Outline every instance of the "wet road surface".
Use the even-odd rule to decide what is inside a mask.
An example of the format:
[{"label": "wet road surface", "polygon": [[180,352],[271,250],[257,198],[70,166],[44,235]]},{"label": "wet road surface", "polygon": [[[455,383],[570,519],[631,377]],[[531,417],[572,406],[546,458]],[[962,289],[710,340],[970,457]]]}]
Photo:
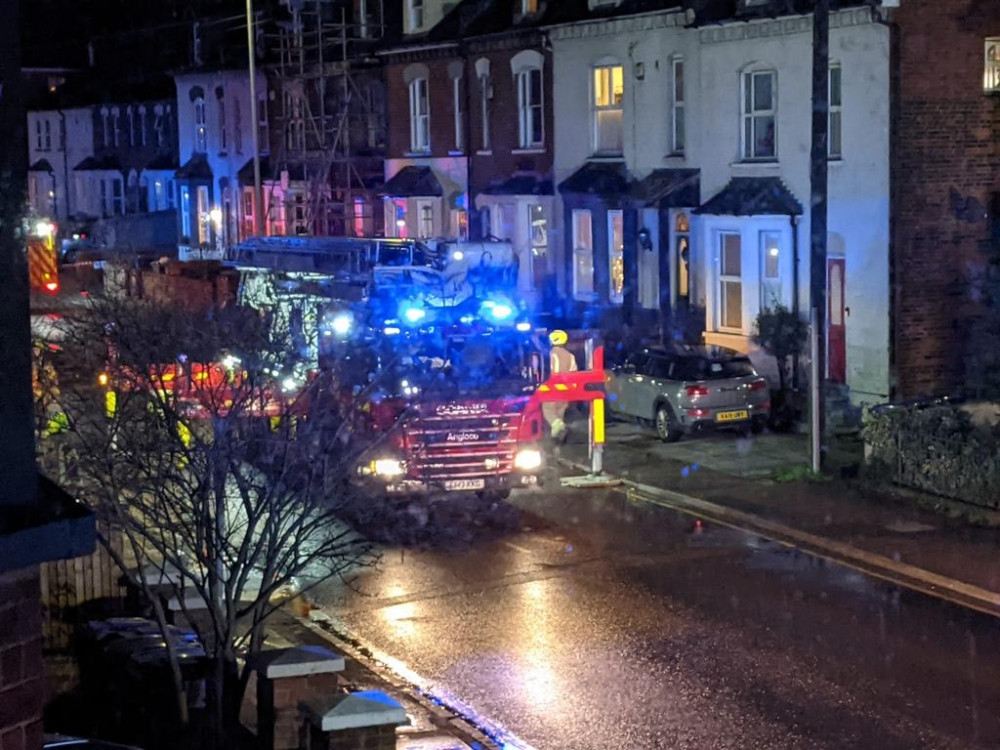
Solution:
[{"label": "wet road surface", "polygon": [[427,679],[438,693],[455,698],[511,733],[511,747],[561,750],[675,748],[840,748],[889,749],[1000,747],[1000,635],[997,620],[898,589],[737,530],[696,525],[691,518],[667,509],[630,503],[620,492],[554,490],[552,481],[545,490],[521,495],[473,521],[457,512],[429,520],[429,535],[413,547],[386,546],[382,565],[359,580],[353,593],[326,584],[318,593],[319,603],[356,633]]}]

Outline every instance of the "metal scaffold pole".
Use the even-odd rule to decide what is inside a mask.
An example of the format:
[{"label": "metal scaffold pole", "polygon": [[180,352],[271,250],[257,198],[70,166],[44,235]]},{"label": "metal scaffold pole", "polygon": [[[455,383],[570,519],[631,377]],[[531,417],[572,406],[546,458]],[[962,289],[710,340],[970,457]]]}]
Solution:
[{"label": "metal scaffold pole", "polygon": [[253,0],[246,0],[246,12],[248,43],[248,66],[249,74],[251,129],[251,140],[253,155],[254,183],[254,231],[257,236],[263,236],[263,215],[264,209],[263,200],[260,155],[260,128],[256,80],[256,44],[254,23]]}]

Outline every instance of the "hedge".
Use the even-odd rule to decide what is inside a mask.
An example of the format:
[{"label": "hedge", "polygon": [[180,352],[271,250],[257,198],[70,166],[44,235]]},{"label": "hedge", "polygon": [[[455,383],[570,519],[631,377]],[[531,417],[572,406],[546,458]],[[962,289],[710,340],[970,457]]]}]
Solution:
[{"label": "hedge", "polygon": [[990,509],[1000,509],[1000,426],[985,426],[976,424],[963,409],[950,405],[928,407],[896,407],[871,413],[863,431],[870,467],[873,473],[900,485]]}]

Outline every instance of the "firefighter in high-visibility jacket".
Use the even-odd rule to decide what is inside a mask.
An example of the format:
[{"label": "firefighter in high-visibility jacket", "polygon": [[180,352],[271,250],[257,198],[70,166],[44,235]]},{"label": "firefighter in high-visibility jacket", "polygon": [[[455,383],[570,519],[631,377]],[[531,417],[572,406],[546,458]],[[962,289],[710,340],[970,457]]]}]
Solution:
[{"label": "firefighter in high-visibility jacket", "polygon": [[[568,341],[568,336],[565,331],[557,330],[550,333],[549,338],[552,347],[550,353],[550,373],[555,374],[559,373],[574,372],[578,370],[576,358],[565,346]],[[542,408],[544,417],[549,426],[553,440],[564,440],[568,436],[565,416],[569,405],[566,401],[559,403],[543,403]]]}]

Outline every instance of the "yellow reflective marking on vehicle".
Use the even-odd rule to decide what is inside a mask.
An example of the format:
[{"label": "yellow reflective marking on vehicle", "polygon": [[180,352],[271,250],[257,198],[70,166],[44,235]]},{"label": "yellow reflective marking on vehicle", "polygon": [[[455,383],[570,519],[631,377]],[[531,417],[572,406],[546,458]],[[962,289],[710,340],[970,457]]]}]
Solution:
[{"label": "yellow reflective marking on vehicle", "polygon": [[106,391],[105,400],[106,416],[110,419],[115,416],[117,401],[116,392],[112,390]]},{"label": "yellow reflective marking on vehicle", "polygon": [[605,440],[605,403],[604,399],[598,399],[593,402],[593,436],[595,444],[604,444]]}]

